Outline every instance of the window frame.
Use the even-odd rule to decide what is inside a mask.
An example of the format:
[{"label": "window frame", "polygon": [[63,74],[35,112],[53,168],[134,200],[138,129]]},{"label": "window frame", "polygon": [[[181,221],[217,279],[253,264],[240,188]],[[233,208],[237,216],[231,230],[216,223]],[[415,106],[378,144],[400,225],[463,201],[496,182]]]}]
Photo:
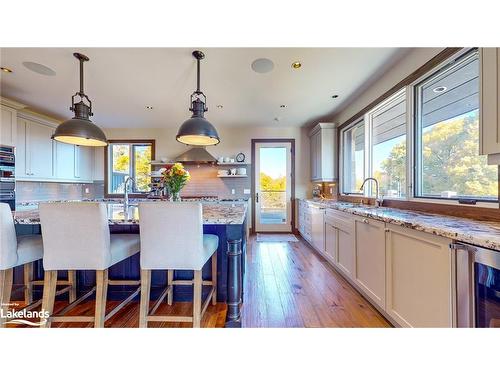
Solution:
[{"label": "window frame", "polygon": [[409,124],[411,128],[411,141],[409,145],[408,151],[410,151],[411,162],[410,166],[411,174],[408,181],[411,181],[411,187],[409,187],[410,194],[408,195],[409,201],[428,203],[444,204],[462,206],[489,208],[498,208],[499,198],[498,194],[496,200],[476,199],[476,204],[471,205],[469,204],[458,203],[460,198],[434,197],[423,196],[419,195],[418,182],[417,180],[419,176],[417,169],[421,167],[418,153],[419,147],[419,123],[417,107],[419,103],[416,94],[417,87],[431,77],[437,74],[454,68],[454,65],[461,60],[470,58],[466,56],[473,51],[478,52],[478,58],[480,58],[479,50],[476,46],[469,48],[464,48],[454,54],[432,69],[420,76],[408,85],[408,92],[409,108],[411,112]]},{"label": "window frame", "polygon": [[[366,127],[366,116],[361,116],[340,130],[339,151],[339,187],[340,195],[349,196],[347,195],[358,196],[363,196],[363,192],[345,192],[344,189],[344,148],[345,150],[344,141],[344,133],[348,131],[357,126],[360,122],[364,122],[365,130],[365,148],[366,146],[366,138],[367,134]],[[366,177],[366,149],[364,151],[363,172]]]},{"label": "window frame", "polygon": [[416,182],[417,175],[416,171],[418,159],[416,154],[418,149],[416,146],[417,138],[417,107],[415,91],[417,86],[428,78],[440,71],[444,71],[450,68],[458,61],[473,50],[478,50],[477,47],[461,49],[425,73],[418,76],[414,80],[390,95],[387,99],[383,100],[365,113],[341,128],[339,132],[339,196],[346,196],[350,195],[358,197],[365,197],[372,198],[372,184],[368,184],[364,192],[356,193],[344,192],[344,132],[349,130],[363,120],[365,123],[365,149],[364,172],[365,177],[371,176],[372,144],[372,125],[370,115],[388,104],[404,91],[406,96],[406,161],[406,197],[396,198],[398,197],[382,197],[386,200],[442,204],[482,208],[498,208],[498,204],[500,200],[499,194],[496,200],[485,200],[477,199],[474,205],[459,203],[458,198],[434,197],[421,197],[416,194]]},{"label": "window frame", "polygon": [[[116,194],[108,192],[109,184],[110,163],[113,159],[109,158],[110,146],[114,144],[127,144],[131,146],[138,145],[151,144],[151,161],[155,160],[155,139],[115,139],[111,140],[108,140],[108,144],[104,150],[104,198],[123,198],[125,194]],[[128,197],[145,198],[150,193],[148,192],[138,193],[134,192],[130,192]],[[132,160],[132,166],[133,168],[136,161]]]}]

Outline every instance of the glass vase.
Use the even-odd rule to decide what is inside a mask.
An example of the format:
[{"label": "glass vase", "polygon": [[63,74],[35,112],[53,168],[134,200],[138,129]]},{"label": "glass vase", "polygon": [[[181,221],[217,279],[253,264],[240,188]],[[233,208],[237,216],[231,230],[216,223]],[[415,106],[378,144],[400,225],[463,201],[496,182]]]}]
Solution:
[{"label": "glass vase", "polygon": [[181,202],[180,192],[172,192],[170,196],[170,201],[175,202]]}]

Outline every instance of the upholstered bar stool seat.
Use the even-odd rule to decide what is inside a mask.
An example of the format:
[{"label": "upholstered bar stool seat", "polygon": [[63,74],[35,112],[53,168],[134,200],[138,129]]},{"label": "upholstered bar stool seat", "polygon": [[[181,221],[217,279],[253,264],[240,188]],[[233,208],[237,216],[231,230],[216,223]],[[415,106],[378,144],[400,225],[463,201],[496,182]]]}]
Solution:
[{"label": "upholstered bar stool seat", "polygon": [[[69,203],[48,203],[39,205],[40,217],[42,229],[44,249],[43,263],[45,271],[45,283],[42,307],[51,315],[44,326],[50,326],[50,322],[63,321],[83,321],[94,322],[94,327],[104,327],[104,323],[120,309],[133,299],[140,292],[138,288],[107,315],[105,314],[107,289],[109,285],[113,285],[113,280],[108,280],[108,268],[140,252],[140,239],[138,234],[110,234],[108,225],[106,205],[102,203],[84,202],[71,202]],[[58,316],[53,315],[54,299],[54,287],[57,277],[57,270],[96,270],[96,286],[60,312]],[[61,316],[66,312],[91,295],[95,290],[96,296],[95,317],[81,316]],[[120,280],[119,285],[140,285],[139,280]]]},{"label": "upholstered bar stool seat", "polygon": [[[139,325],[146,328],[149,321],[161,321],[192,322],[194,327],[200,327],[202,317],[207,308],[210,301],[215,305],[216,301],[217,257],[217,251],[219,239],[216,235],[203,234],[202,204],[198,203],[170,202],[148,202],[139,204],[141,248],[141,295],[140,316]],[[173,300],[173,285],[193,285],[193,316],[153,315],[165,296],[170,306]],[[151,270],[167,270],[168,285],[150,310],[150,298]],[[174,270],[194,270],[194,277],[192,281],[186,280],[174,280]],[[212,280],[208,281],[202,280],[202,268],[211,258]],[[203,284],[211,287],[207,298],[202,307],[202,288]]]},{"label": "upholstered bar stool seat", "polygon": [[[30,235],[16,236],[14,222],[11,210],[9,205],[5,203],[0,203],[0,306],[3,306],[4,310],[10,301],[13,283],[13,271],[15,267],[24,266],[24,294],[25,304],[24,309],[30,310],[40,305],[41,300],[34,303],[32,297],[33,285],[42,283],[33,280],[33,262],[42,259],[43,255],[43,244],[41,235]],[[58,294],[69,292],[71,300],[75,286],[71,276],[69,281],[63,284],[68,286],[59,291]],[[0,329],[6,323],[5,319],[0,316]]]}]

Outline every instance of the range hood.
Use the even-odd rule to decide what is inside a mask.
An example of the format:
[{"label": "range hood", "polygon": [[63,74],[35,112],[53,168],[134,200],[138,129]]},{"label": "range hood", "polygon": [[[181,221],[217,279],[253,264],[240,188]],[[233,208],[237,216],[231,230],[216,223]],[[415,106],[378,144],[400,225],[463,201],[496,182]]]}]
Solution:
[{"label": "range hood", "polygon": [[187,164],[215,163],[216,159],[203,147],[194,147],[181,154],[175,158],[175,161]]}]

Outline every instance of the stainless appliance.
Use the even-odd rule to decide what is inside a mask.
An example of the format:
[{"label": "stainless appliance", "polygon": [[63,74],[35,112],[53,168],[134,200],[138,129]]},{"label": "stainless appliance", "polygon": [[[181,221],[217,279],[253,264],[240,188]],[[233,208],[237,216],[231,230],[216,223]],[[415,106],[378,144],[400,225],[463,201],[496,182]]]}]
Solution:
[{"label": "stainless appliance", "polygon": [[15,163],[14,148],[10,146],[4,146],[0,145],[0,202],[6,203],[10,205],[11,210],[15,210]]},{"label": "stainless appliance", "polygon": [[500,251],[493,250],[458,242],[451,245],[452,248],[456,250],[457,274],[457,327],[500,327]]}]

